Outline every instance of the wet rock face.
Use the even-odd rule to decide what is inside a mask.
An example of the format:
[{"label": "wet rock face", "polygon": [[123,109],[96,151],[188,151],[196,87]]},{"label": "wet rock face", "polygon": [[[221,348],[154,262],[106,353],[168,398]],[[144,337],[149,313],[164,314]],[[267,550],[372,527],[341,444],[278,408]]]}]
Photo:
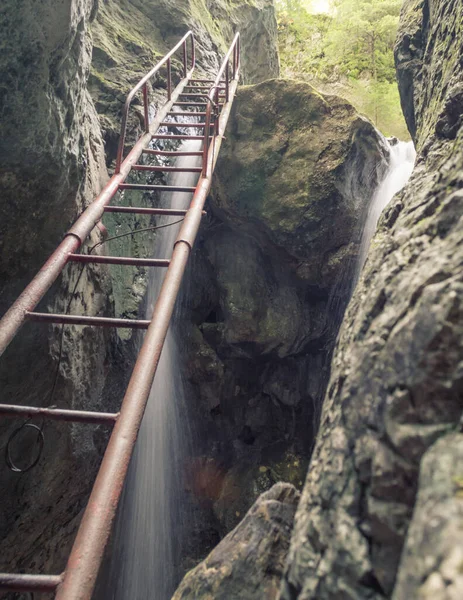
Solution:
[{"label": "wet rock face", "polygon": [[[128,92],[147,71],[191,29],[195,36],[196,43],[197,65],[200,74],[215,77],[222,59],[236,32],[240,31],[242,38],[242,58],[241,79],[247,83],[256,83],[279,75],[279,62],[277,50],[277,30],[274,0],[143,0],[130,1],[122,0],[115,2],[106,0],[100,3],[96,20],[92,25],[93,45],[92,68],[89,85],[100,119],[106,144],[106,154],[109,162],[114,159],[118,141],[121,111]],[[151,97],[154,106],[165,100],[166,74],[163,70],[155,82]],[[128,131],[135,135],[139,130],[143,112],[140,99],[134,99],[134,105],[136,114],[132,116]],[[181,50],[173,62],[173,75],[177,82],[181,74]]]},{"label": "wet rock face", "polygon": [[[104,151],[109,164],[114,156],[119,128],[120,110],[129,88],[193,25],[206,72],[214,70],[236,27],[250,32],[246,43],[253,47],[248,80],[277,74],[276,27],[272,1],[256,0],[249,4],[228,1],[209,3],[197,2],[77,0],[16,2],[5,0],[0,11],[0,103],[2,118],[0,129],[0,182],[2,202],[0,209],[0,315],[4,312],[51,253],[78,212],[96,195],[107,176]],[[35,470],[21,476],[0,465],[0,489],[4,491],[0,513],[0,571],[59,572],[63,567],[108,434],[103,428],[46,423],[43,455]],[[2,402],[36,405],[57,404],[60,408],[117,411],[126,374],[130,373],[133,341],[122,342],[120,337],[99,329],[66,326],[60,353],[60,329],[27,324],[0,361]],[[134,278],[111,270],[112,282],[106,269],[86,266],[81,276],[79,265],[70,266],[38,309],[45,311],[134,316],[139,308],[144,290],[143,274]],[[12,452],[23,466],[36,448],[30,436],[20,434]],[[106,249],[106,253],[149,254],[150,244],[127,242]],[[0,425],[1,448],[10,434],[23,422],[3,419]],[[153,95],[154,104],[165,96],[165,82],[159,81]],[[113,228],[134,226],[128,218],[125,222],[112,221]],[[134,136],[140,125],[139,114],[131,128]],[[60,356],[54,397],[50,397]],[[93,245],[101,238],[94,232],[88,244]],[[68,304],[69,291],[74,291],[72,304]],[[106,150],[102,144],[101,129],[105,135]],[[94,42],[93,52],[90,23],[93,29]],[[96,103],[98,117],[89,90]]]},{"label": "wet rock face", "polygon": [[[0,211],[0,314],[4,313],[59,242],[75,215],[97,192],[106,176],[103,147],[96,114],[86,87],[92,48],[87,32],[95,7],[93,1],[70,0],[61,2],[2,2],[0,22],[1,55],[0,60],[0,89],[2,118],[0,128],[0,183],[2,200]],[[104,432],[93,427],[46,422],[44,450],[37,467],[23,475],[9,471],[3,458],[5,441],[25,420],[2,419],[0,424],[2,508],[0,512],[0,571],[56,572],[63,568],[98,462]],[[114,356],[112,335],[97,329],[67,327],[64,334],[60,365],[53,398],[50,393],[54,385],[60,344],[60,330],[39,324],[26,324],[2,357],[0,364],[1,401],[5,403],[93,410],[109,410],[117,402],[115,394],[106,394]],[[68,292],[76,286],[81,267],[70,265],[39,307],[42,311],[111,314],[110,285],[104,270],[86,267],[79,280],[72,304],[68,306]],[[19,467],[26,466],[38,448],[30,428],[17,435],[10,451]],[[94,233],[90,244],[100,239]],[[39,427],[42,420],[32,420]]]},{"label": "wet rock face", "polygon": [[307,84],[274,80],[239,89],[219,159],[207,216],[194,253],[185,306],[191,324],[183,326],[185,373],[190,385],[192,413],[200,416],[200,464],[212,466],[220,484],[202,490],[203,502],[208,500],[222,536],[236,525],[257,495],[281,479],[301,487],[318,420],[320,406],[340,316],[347,303],[361,216],[387,163],[383,142],[370,123],[360,118],[351,106],[337,97],[322,97]]},{"label": "wet rock face", "polygon": [[422,460],[420,470],[420,483],[412,522],[409,528],[393,597],[394,600],[405,600],[413,597],[419,600],[453,600],[461,597],[463,586],[463,576],[461,568],[463,561],[463,538],[462,534],[463,502],[463,435],[459,433],[450,433],[437,441],[425,454]]},{"label": "wet rock face", "polygon": [[205,560],[188,574],[174,595],[172,600],[185,600],[190,598],[203,599],[227,600],[231,598],[239,598],[243,600],[273,600],[277,598],[280,580],[288,547],[299,494],[293,486],[280,483],[275,485],[258,499],[237,527],[224,538]]},{"label": "wet rock face", "polygon": [[[326,600],[336,597],[357,599],[451,597],[462,596],[461,581],[450,563],[462,551],[458,540],[452,536],[444,543],[433,523],[439,520],[445,504],[452,508],[444,527],[459,527],[458,505],[450,498],[449,457],[441,445],[433,446],[422,465],[422,479],[418,479],[423,453],[446,433],[459,428],[462,392],[463,318],[462,306],[463,256],[462,240],[463,189],[463,102],[457,92],[462,84],[462,2],[405,2],[396,54],[405,113],[419,151],[417,165],[407,188],[392,201],[382,217],[360,281],[345,316],[332,367],[332,375],[324,404],[320,429],[296,519],[281,598]],[[424,517],[423,506],[430,508],[430,486],[442,476],[442,487],[436,489],[431,516]],[[458,438],[449,438],[449,452],[459,454]],[[430,465],[442,467],[444,473],[430,475]],[[408,531],[406,553],[400,558]],[[448,564],[449,580],[441,574]],[[419,500],[413,515],[417,490]],[[432,565],[424,556],[433,555]],[[398,568],[401,574],[395,587]]]},{"label": "wet rock face", "polygon": [[61,222],[69,222],[75,214],[76,206],[91,178],[95,182],[101,144],[96,117],[85,86],[90,64],[91,44],[86,34],[94,6],[93,0],[68,0],[57,5],[52,0],[37,4],[33,2],[20,3],[5,1],[2,5],[0,33],[2,39],[0,97],[2,111],[0,157],[0,184],[2,188],[2,203],[0,209],[0,277],[2,282],[20,277],[37,267],[59,239],[55,210],[59,210]]}]

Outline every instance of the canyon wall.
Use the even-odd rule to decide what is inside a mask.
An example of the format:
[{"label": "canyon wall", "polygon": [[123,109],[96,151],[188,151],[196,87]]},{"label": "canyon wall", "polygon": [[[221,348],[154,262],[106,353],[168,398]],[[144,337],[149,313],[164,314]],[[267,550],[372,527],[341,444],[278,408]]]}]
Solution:
[{"label": "canyon wall", "polygon": [[[113,163],[121,110],[127,92],[148,69],[192,26],[198,39],[198,62],[204,64],[202,73],[212,73],[237,27],[244,31],[254,59],[242,62],[245,75],[251,82],[279,74],[273,2],[269,0],[200,2],[137,1],[75,0],[18,3],[6,0],[0,10],[1,57],[0,104],[1,111],[0,178],[2,201],[0,208],[0,311],[2,315],[54,249],[78,213],[97,194],[108,177],[106,165]],[[45,446],[37,467],[21,475],[11,472],[4,463],[0,470],[2,505],[0,509],[1,571],[59,572],[63,567],[107,439],[107,428],[45,422]],[[27,323],[0,361],[1,402],[78,409],[116,411],[120,403],[133,360],[133,339],[96,328],[68,326],[64,329]],[[38,310],[93,315],[135,316],[143,300],[144,286],[138,285],[139,275],[93,266],[70,266],[41,303]],[[18,466],[25,466],[38,450],[35,434],[29,426],[17,434],[10,448]],[[110,249],[116,253],[150,254],[152,239],[137,245],[131,239]],[[0,427],[0,443],[3,453],[8,440],[25,421],[3,418]],[[165,82],[158,82],[153,94],[153,110],[165,96]],[[128,229],[139,222],[129,220],[109,223],[110,230],[122,226]],[[130,141],[141,128],[137,116],[130,124]],[[87,242],[91,246],[102,239],[97,227]],[[174,63],[174,74],[179,71],[179,62]]]},{"label": "canyon wall", "polygon": [[418,161],[410,182],[385,211],[371,245],[366,266],[346,314],[333,361],[331,378],[324,404],[320,429],[297,514],[281,596],[284,600],[307,599],[458,598],[463,590],[458,566],[462,551],[460,534],[461,482],[456,474],[461,463],[462,355],[463,325],[461,300],[463,275],[462,219],[463,197],[463,72],[462,1],[405,1],[396,49],[396,60],[405,116],[418,150]]}]

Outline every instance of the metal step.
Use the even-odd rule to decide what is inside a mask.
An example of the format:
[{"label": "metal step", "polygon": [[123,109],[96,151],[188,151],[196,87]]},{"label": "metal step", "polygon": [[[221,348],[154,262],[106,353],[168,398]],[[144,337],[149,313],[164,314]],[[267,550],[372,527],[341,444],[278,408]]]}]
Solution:
[{"label": "metal step", "polygon": [[196,140],[203,140],[205,136],[193,135],[187,135],[167,134],[156,134],[152,136],[152,139],[183,140],[189,140],[187,139]]},{"label": "metal step", "polygon": [[208,102],[188,102],[180,101],[173,104],[176,106],[207,106]]},{"label": "metal step", "polygon": [[104,264],[114,264],[126,266],[131,266],[162,267],[168,267],[171,261],[167,259],[153,259],[129,257],[105,256],[100,255],[78,254],[69,254],[68,260],[72,262]]},{"label": "metal step", "polygon": [[138,165],[138,164],[131,167],[133,170],[142,171],[167,172],[185,172],[200,173],[203,169],[200,167],[184,167],[186,168],[180,167],[165,166],[151,165]]},{"label": "metal step", "polygon": [[71,422],[91,423],[98,424],[108,424],[113,425],[119,416],[119,413],[109,413],[89,411],[72,410],[53,408],[0,404],[0,415],[8,417],[46,417],[52,420]]},{"label": "metal step", "polygon": [[[179,105],[184,106],[207,106],[208,102],[188,102],[180,101],[174,103],[175,106]],[[223,103],[219,102],[218,105],[219,106],[223,106]]]},{"label": "metal step", "polygon": [[25,315],[27,319],[32,321],[59,324],[82,325],[110,327],[120,328],[147,329],[152,321],[144,320],[125,319],[102,317],[94,317],[74,315],[32,312],[26,311]]},{"label": "metal step", "polygon": [[[188,88],[198,90],[202,89],[211,90],[212,88],[212,86],[202,86],[200,85],[196,86],[192,86],[186,85],[184,89]],[[226,90],[226,87],[218,86],[220,87],[213,88],[220,91],[222,90]]]},{"label": "metal step", "polygon": [[150,155],[159,156],[173,156],[171,157],[180,156],[203,156],[203,151],[180,151],[166,150],[148,149],[143,149],[143,153]]},{"label": "metal step", "polygon": [[119,184],[119,189],[147,190],[154,191],[159,191],[182,192],[195,192],[196,188],[190,186],[186,187],[180,186],[158,185],[140,184],[127,184]]},{"label": "metal step", "polygon": [[[186,92],[187,93],[182,93],[177,97],[208,97],[209,93],[207,92],[202,93]],[[223,92],[219,91],[219,95],[220,94]]]},{"label": "metal step", "polygon": [[156,215],[177,216],[183,216],[187,214],[188,210],[172,209],[153,208],[143,207],[125,207],[113,206],[109,205],[104,208],[105,212],[120,213],[127,213]]},{"label": "metal step", "polygon": [[[166,114],[173,116],[205,116],[208,114],[205,112],[185,111],[186,112],[178,111],[172,111]],[[212,113],[211,116],[213,116]]]},{"label": "metal step", "polygon": [[58,575],[42,575],[28,574],[6,573],[0,573],[0,588],[2,591],[25,592],[33,593],[44,592],[55,592],[57,588],[63,581],[64,574]]},{"label": "metal step", "polygon": [[[197,83],[215,83],[215,80],[207,79],[190,79],[189,82],[190,83],[194,82]],[[220,83],[227,83],[223,80],[220,80],[219,84]]]},{"label": "metal step", "polygon": [[170,127],[183,128],[203,128],[205,127],[205,123],[188,123],[166,122],[162,122],[161,121],[160,126]]}]

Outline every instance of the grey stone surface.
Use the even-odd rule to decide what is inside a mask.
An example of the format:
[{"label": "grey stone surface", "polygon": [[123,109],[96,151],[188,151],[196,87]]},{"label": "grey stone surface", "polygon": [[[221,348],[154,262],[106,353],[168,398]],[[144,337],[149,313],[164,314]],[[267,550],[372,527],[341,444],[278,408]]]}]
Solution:
[{"label": "grey stone surface", "polygon": [[236,598],[243,600],[272,600],[277,597],[280,580],[289,543],[290,535],[299,494],[293,486],[287,484],[279,483],[263,494],[259,498],[236,528],[225,537],[203,562],[187,574],[173,597],[173,600],[201,599],[228,600]]},{"label": "grey stone surface", "polygon": [[[107,176],[104,159],[104,151],[96,113],[86,87],[91,57],[91,42],[87,31],[97,5],[89,0],[67,0],[62,2],[3,2],[0,11],[0,98],[2,118],[0,128],[0,314],[4,312],[56,246],[80,209],[96,195]],[[21,475],[9,471],[4,460],[4,447],[9,435],[23,423],[23,419],[2,419],[0,426],[0,492],[2,508],[0,516],[0,571],[57,572],[63,568],[78,521],[96,471],[104,432],[94,427],[46,423],[44,452],[36,469]],[[60,329],[27,323],[2,357],[0,364],[1,402],[88,410],[114,407],[118,399],[104,391],[110,379],[114,345],[112,334],[97,329],[66,327],[55,395],[51,398],[59,351]],[[111,314],[110,286],[105,269],[87,267],[81,276],[70,311],[76,313]],[[67,308],[67,294],[75,285],[81,267],[70,265],[38,309],[60,312]],[[14,442],[13,453],[19,465],[24,466],[36,448],[26,429]],[[91,245],[100,238],[97,232],[90,239]]]},{"label": "grey stone surface", "polygon": [[455,600],[463,598],[463,434],[453,433],[439,439],[425,454],[421,463],[418,494],[401,561],[393,596],[393,600],[406,600],[412,598],[419,600]]},{"label": "grey stone surface", "polygon": [[[463,314],[461,301],[463,289],[463,150],[463,99],[458,91],[462,84],[462,2],[439,0],[432,2],[405,2],[396,52],[404,111],[419,152],[416,168],[406,189],[392,201],[383,214],[360,281],[346,313],[335,354],[319,432],[297,516],[281,594],[283,600],[373,599],[390,598],[393,592],[400,557],[414,507],[421,459],[425,451],[439,438],[458,426],[462,407]],[[407,597],[417,597],[420,592],[410,584]],[[403,582],[414,562],[400,573]]]},{"label": "grey stone surface", "polygon": [[387,162],[382,138],[369,122],[359,117],[351,105],[339,98],[321,96],[309,85],[291,81],[273,80],[239,89],[218,163],[208,212],[195,249],[185,305],[190,324],[182,327],[185,341],[185,374],[192,388],[190,403],[200,422],[200,465],[212,460],[220,475],[221,486],[211,486],[209,498],[222,535],[238,523],[257,495],[281,479],[301,487],[327,378],[326,374],[342,312],[349,298],[349,276],[359,237],[359,222]]},{"label": "grey stone surface", "polygon": [[[198,75],[209,77],[216,75],[220,64],[236,32],[240,32],[242,41],[241,62],[241,80],[246,83],[256,83],[279,75],[279,61],[277,49],[277,29],[274,0],[207,0],[118,0],[100,2],[97,17],[92,27],[94,44],[89,88],[98,111],[106,144],[107,157],[110,162],[114,159],[118,140],[121,110],[127,93],[135,84],[165,53],[171,49],[189,29],[195,34]],[[139,132],[143,118],[140,98],[134,100],[135,109],[129,122],[129,138]],[[154,106],[165,99],[166,72],[163,68],[155,83],[151,99]],[[182,54],[180,50],[173,62],[173,74],[177,81],[181,71]]]}]

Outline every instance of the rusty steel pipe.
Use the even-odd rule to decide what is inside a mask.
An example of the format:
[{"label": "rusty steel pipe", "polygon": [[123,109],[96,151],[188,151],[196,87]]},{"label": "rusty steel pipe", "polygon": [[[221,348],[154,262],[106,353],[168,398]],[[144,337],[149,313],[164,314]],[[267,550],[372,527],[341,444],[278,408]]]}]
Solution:
[{"label": "rusty steel pipe", "polygon": [[144,116],[145,124],[145,132],[148,133],[150,129],[149,124],[149,99],[147,83],[145,83],[142,88],[143,94]]},{"label": "rusty steel pipe", "polygon": [[14,405],[0,404],[0,415],[6,417],[45,417],[52,420],[71,422],[77,422],[95,424],[114,425],[120,413],[110,413],[87,411],[61,409],[38,407]]},{"label": "rusty steel pipe", "polygon": [[105,212],[126,213],[144,214],[155,215],[178,216],[184,216],[187,211],[182,209],[167,209],[155,208],[124,206],[105,206]]},{"label": "rusty steel pipe", "polygon": [[[120,416],[113,430],[85,512],[66,567],[64,578],[57,591],[56,600],[89,600],[91,596],[122,490],[127,471],[147,402],[183,275],[201,220],[203,209],[211,183],[211,175],[218,155],[211,147],[207,159],[209,177],[201,177],[189,209],[176,240],[171,260],[148,329],[121,406]],[[218,130],[223,135],[231,107],[231,100],[223,109]],[[234,95],[238,82],[234,80],[230,87],[230,100]],[[220,147],[220,136],[216,143],[216,149]]]},{"label": "rusty steel pipe", "polygon": [[49,313],[26,312],[26,318],[32,321],[59,324],[96,326],[122,328],[147,329],[150,323],[150,320],[142,320],[87,316]]},{"label": "rusty steel pipe", "polygon": [[0,590],[6,591],[25,592],[54,592],[63,579],[63,575],[41,575],[19,574],[0,573]]},{"label": "rusty steel pipe", "polygon": [[[90,600],[119,499],[166,335],[183,275],[200,223],[204,205],[211,183],[211,178],[238,82],[239,66],[239,33],[225,58],[214,88],[221,77],[232,50],[238,58],[236,77],[230,85],[230,101],[223,105],[219,120],[214,123],[214,147],[209,144],[209,131],[205,131],[204,140],[207,147],[206,177],[201,176],[175,244],[170,264],[154,309],[152,321],[143,321],[35,313],[30,312],[60,273],[70,253],[75,252],[99,219],[120,185],[151,139],[151,134],[145,134],[137,143],[124,161],[119,163],[120,170],[110,181],[95,202],[91,204],[67,234],[63,243],[51,259],[59,260],[62,264],[42,273],[43,280],[36,277],[22,295],[24,299],[11,307],[20,315],[19,324],[9,317],[6,322],[7,334],[4,339],[15,332],[26,318],[52,322],[132,327],[144,324],[148,329],[134,368],[126,393],[71,552],[65,572],[62,576],[5,575],[0,581],[0,589],[11,589],[4,586],[13,585],[16,591],[32,590],[57,591],[56,600]],[[182,81],[172,95],[172,101],[166,104],[150,127],[150,131],[155,131],[164,115],[176,101],[186,82]],[[209,129],[213,94],[208,101]],[[194,40],[192,36],[192,66],[195,62]],[[149,78],[149,73],[138,85],[143,85]],[[176,48],[186,41],[187,35]]]},{"label": "rusty steel pipe", "polygon": [[171,61],[170,57],[167,61],[167,88],[168,100],[170,100],[171,99],[172,87],[171,62]]},{"label": "rusty steel pipe", "polygon": [[[186,84],[194,69],[195,65],[194,37],[192,32],[188,31],[185,35],[170,51],[166,56],[154,66],[152,70],[143,77],[130,92],[127,97],[122,114],[121,128],[118,149],[116,159],[116,164],[115,173],[118,174],[122,167],[125,141],[129,110],[133,99],[137,93],[184,44],[186,49],[186,42],[188,38],[191,38],[193,60],[192,58],[192,66],[189,72],[185,71],[185,77],[179,83],[175,89],[173,96],[175,95],[174,100],[177,100],[175,92],[178,90],[181,91]],[[150,127],[151,131],[154,128]]]},{"label": "rusty steel pipe", "polygon": [[[121,183],[126,179],[133,165],[137,163],[138,159],[151,142],[152,134],[146,133],[138,140],[121,165],[120,172],[113,175],[101,192],[79,217],[65,236],[63,240],[30,283],[0,320],[0,356],[4,352],[16,334],[20,327],[24,324],[26,312],[34,309],[66,266],[69,254],[74,253],[78,250],[103,215],[106,207],[117,192]],[[164,119],[176,100],[187,80],[182,80],[172,95],[172,99],[161,108],[151,125],[151,130],[155,130]]]},{"label": "rusty steel pipe", "polygon": [[169,259],[163,259],[137,258],[128,257],[108,256],[88,254],[69,254],[69,261],[83,263],[110,264],[129,266],[161,267],[165,268],[169,266]]},{"label": "rusty steel pipe", "polygon": [[186,40],[183,44],[183,56],[184,72],[184,76],[186,79],[188,71],[187,62],[187,51]]},{"label": "rusty steel pipe", "polygon": [[[210,128],[212,117],[212,108],[219,105],[218,93],[223,74],[226,73],[226,100],[222,107],[221,114],[227,112],[227,120],[229,112],[225,109],[229,105],[230,91],[228,73],[228,66],[231,56],[237,56],[236,61],[236,69],[234,63],[234,69],[232,83],[235,87],[231,96],[232,100],[238,83],[240,64],[240,35],[238,31],[235,36],[231,45],[224,59],[214,82],[208,93],[206,111],[203,152],[205,157],[209,155],[210,141]],[[216,136],[223,135],[225,125],[227,121],[224,121],[225,124],[221,130],[221,122],[219,118],[218,128],[214,122],[214,132]],[[203,160],[203,178],[211,175],[207,162]]]}]

